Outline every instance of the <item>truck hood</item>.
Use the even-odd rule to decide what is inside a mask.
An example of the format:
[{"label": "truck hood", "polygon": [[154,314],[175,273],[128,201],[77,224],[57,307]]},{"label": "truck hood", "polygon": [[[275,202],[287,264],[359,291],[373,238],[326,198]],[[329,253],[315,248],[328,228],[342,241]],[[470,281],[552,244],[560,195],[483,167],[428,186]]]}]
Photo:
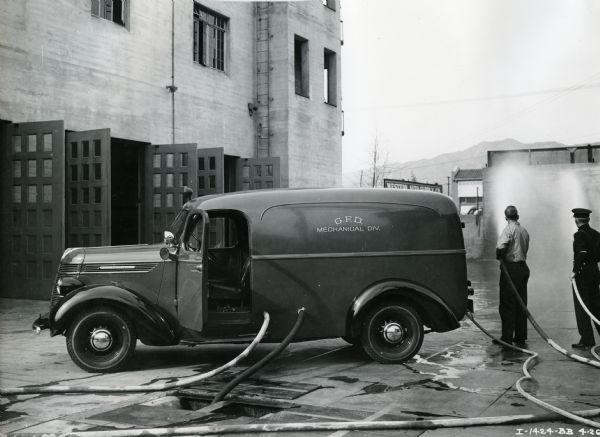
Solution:
[{"label": "truck hood", "polygon": [[76,248],[70,248],[65,251],[61,259],[62,263],[78,264],[82,263],[87,264],[106,264],[141,263],[159,263],[163,262],[159,253],[162,244],[149,245],[145,244],[143,245],[111,246]]}]

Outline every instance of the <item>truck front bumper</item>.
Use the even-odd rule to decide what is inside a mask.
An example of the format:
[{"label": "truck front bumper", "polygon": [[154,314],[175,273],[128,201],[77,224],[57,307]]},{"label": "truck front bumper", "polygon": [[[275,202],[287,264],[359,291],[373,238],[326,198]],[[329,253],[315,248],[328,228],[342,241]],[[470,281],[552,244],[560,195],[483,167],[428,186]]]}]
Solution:
[{"label": "truck front bumper", "polygon": [[48,313],[41,315],[34,321],[32,325],[32,329],[35,334],[40,334],[41,331],[49,328],[50,326],[49,322]]}]

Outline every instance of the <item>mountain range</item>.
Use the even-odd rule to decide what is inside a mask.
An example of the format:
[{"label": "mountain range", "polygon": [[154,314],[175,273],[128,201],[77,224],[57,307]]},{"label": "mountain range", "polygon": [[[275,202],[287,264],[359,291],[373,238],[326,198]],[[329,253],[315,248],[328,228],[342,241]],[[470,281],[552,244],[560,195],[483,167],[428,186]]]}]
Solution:
[{"label": "mountain range", "polygon": [[[522,143],[514,139],[509,138],[504,140],[483,142],[460,151],[445,153],[429,159],[422,159],[413,161],[388,163],[384,167],[382,178],[413,180],[420,182],[435,183],[446,185],[448,178],[456,168],[471,169],[484,168],[487,164],[487,152],[491,150],[508,150],[565,147],[565,145],[557,142]],[[360,187],[361,175],[361,170],[343,173],[343,187]],[[366,167],[362,172],[364,187],[372,177],[372,169]],[[446,186],[443,191],[446,192]]]}]

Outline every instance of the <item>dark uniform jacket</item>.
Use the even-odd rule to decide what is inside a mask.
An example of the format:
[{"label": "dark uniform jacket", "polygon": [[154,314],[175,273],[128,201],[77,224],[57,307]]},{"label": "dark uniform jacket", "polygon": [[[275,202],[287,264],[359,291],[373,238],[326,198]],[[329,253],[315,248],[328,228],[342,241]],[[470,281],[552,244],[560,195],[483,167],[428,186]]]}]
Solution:
[{"label": "dark uniform jacket", "polygon": [[599,239],[600,241],[600,233],[589,226],[589,224],[585,224],[580,227],[574,235],[573,249],[574,253],[574,259],[573,272],[591,279],[600,280],[600,271],[598,266],[598,262],[594,259],[594,246],[595,248]]}]

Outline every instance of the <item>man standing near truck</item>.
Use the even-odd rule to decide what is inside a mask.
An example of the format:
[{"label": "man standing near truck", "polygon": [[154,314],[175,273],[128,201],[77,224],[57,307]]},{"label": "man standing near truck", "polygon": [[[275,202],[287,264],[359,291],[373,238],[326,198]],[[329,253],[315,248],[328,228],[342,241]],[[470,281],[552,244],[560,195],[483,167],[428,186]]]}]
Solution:
[{"label": "man standing near truck", "polygon": [[[526,229],[518,222],[519,216],[516,206],[508,205],[505,210],[505,218],[507,223],[498,240],[496,248],[496,259],[503,261],[514,285],[523,302],[527,305],[527,285],[530,273],[526,260],[529,244],[529,235]],[[527,317],[525,309],[519,304],[509,283],[509,279],[501,269],[499,282],[500,296],[499,310],[502,328],[501,340],[509,344],[515,343],[518,347],[525,348],[527,336]]]},{"label": "man standing near truck", "polygon": [[[600,271],[598,265],[600,258],[600,234],[589,225],[591,210],[583,208],[576,208],[572,210],[576,225],[578,229],[574,235],[573,248],[574,253],[573,272],[578,290],[582,300],[587,307],[596,317],[600,319]],[[592,323],[573,291],[576,318],[578,330],[581,337],[579,342],[571,346],[576,349],[586,349],[595,345]],[[596,325],[596,329],[600,334],[600,325]]]}]

